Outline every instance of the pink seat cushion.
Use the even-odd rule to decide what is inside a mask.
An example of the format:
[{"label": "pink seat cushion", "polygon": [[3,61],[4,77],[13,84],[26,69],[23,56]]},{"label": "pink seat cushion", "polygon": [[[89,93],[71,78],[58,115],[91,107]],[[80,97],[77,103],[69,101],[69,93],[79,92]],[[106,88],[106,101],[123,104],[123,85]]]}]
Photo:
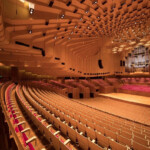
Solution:
[{"label": "pink seat cushion", "polygon": [[20,131],[24,130],[23,129],[22,125],[18,125]]},{"label": "pink seat cushion", "polygon": [[[23,139],[25,146],[27,146],[26,142],[28,139],[28,138],[24,132],[23,134]],[[30,150],[35,150],[32,144],[30,143],[28,143],[28,146]]]},{"label": "pink seat cushion", "polygon": [[146,92],[150,92],[150,86],[144,85],[131,85],[125,84],[127,85],[123,85],[121,88],[121,89],[128,90],[137,91]]},{"label": "pink seat cushion", "polygon": [[16,133],[20,132],[19,131],[18,127],[16,127],[15,130]]},{"label": "pink seat cushion", "polygon": [[19,122],[18,119],[15,119],[16,124],[20,123]]}]

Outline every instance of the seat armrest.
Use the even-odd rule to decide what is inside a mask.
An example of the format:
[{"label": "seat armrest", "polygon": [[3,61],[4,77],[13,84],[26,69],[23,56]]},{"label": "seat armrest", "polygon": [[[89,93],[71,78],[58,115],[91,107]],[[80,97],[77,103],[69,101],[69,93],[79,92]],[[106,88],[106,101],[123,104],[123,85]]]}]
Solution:
[{"label": "seat armrest", "polygon": [[41,120],[42,123],[47,120],[45,119]]},{"label": "seat armrest", "polygon": [[14,113],[13,114],[13,115],[18,114],[21,112],[16,112]]},{"label": "seat armrest", "polygon": [[14,119],[19,119],[23,117],[21,116],[19,116]]},{"label": "seat armrest", "polygon": [[20,125],[27,123],[24,121],[20,122],[17,124],[17,126]]},{"label": "seat armrest", "polygon": [[20,132],[23,133],[31,130],[29,129],[31,128],[26,128]]},{"label": "seat armrest", "polygon": [[26,144],[31,143],[29,142],[35,141],[35,146],[36,144],[37,137],[35,136],[32,137],[26,141]]},{"label": "seat armrest", "polygon": [[46,128],[52,127],[52,124],[49,124]]},{"label": "seat armrest", "polygon": [[59,131],[57,131],[53,134],[56,135],[61,132]]},{"label": "seat armrest", "polygon": [[72,140],[68,139],[64,142],[64,145],[68,144],[68,143]]}]

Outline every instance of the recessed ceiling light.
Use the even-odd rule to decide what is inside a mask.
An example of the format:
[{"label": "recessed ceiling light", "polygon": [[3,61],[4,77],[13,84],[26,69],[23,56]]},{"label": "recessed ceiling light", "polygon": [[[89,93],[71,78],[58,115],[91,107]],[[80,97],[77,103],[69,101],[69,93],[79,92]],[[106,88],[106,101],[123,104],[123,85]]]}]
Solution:
[{"label": "recessed ceiling light", "polygon": [[19,0],[24,3],[26,1],[24,0]]},{"label": "recessed ceiling light", "polygon": [[89,11],[90,10],[86,10],[85,13],[88,13]]},{"label": "recessed ceiling light", "polygon": [[95,4],[99,3],[96,1],[98,0],[96,0],[92,3]]},{"label": "recessed ceiling light", "polygon": [[29,30],[28,33],[31,34],[32,34],[32,30]]},{"label": "recessed ceiling light", "polygon": [[61,16],[62,20],[65,16],[63,13]]},{"label": "recessed ceiling light", "polygon": [[30,14],[33,14],[34,10],[33,8],[30,8],[29,11]]},{"label": "recessed ceiling light", "polygon": [[32,14],[33,14],[34,10],[34,4],[33,3],[29,3],[29,13]]}]

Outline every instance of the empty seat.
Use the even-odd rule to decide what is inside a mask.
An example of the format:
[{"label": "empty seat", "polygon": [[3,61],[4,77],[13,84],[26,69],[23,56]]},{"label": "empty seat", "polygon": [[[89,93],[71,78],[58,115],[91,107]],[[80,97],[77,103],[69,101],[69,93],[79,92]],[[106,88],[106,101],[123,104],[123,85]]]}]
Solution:
[{"label": "empty seat", "polygon": [[79,132],[83,132],[83,134],[85,134],[86,128],[82,123],[77,123],[78,130]]},{"label": "empty seat", "polygon": [[104,134],[108,137],[110,137],[116,141],[117,140],[117,136],[116,133],[111,131],[107,129],[104,129]]},{"label": "empty seat", "polygon": [[52,141],[53,145],[56,150],[60,150],[60,143],[57,137],[53,136],[51,136]]},{"label": "empty seat", "polygon": [[109,140],[109,143],[112,150],[127,150],[127,147],[121,144],[111,140]]},{"label": "empty seat", "polygon": [[77,132],[72,128],[71,129],[68,125],[67,127],[67,130],[68,136],[72,141],[76,143],[77,136]]},{"label": "empty seat", "polygon": [[87,150],[88,150],[89,146],[88,143],[88,139],[87,138],[83,136],[78,133],[77,132],[77,137],[79,145],[82,149]]},{"label": "empty seat", "polygon": [[145,146],[148,146],[149,144],[148,140],[144,139],[134,136],[134,139],[132,139],[136,142]]},{"label": "empty seat", "polygon": [[104,128],[98,125],[95,126],[97,127],[95,127],[97,131],[104,135]]},{"label": "empty seat", "polygon": [[109,139],[103,135],[102,134],[96,133],[97,142],[100,146],[104,148],[104,147],[108,147],[109,145]]},{"label": "empty seat", "polygon": [[90,150],[102,150],[104,149],[93,142],[89,140],[88,139],[88,144],[90,148]]},{"label": "empty seat", "polygon": [[94,130],[89,127],[87,127],[86,130],[87,136],[90,137],[91,140],[96,139],[96,134]]},{"label": "empty seat", "polygon": [[133,142],[133,149],[136,150],[150,150],[150,148],[147,147],[138,143],[134,141]]},{"label": "empty seat", "polygon": [[125,145],[129,145],[127,146],[131,147],[131,139],[128,139],[120,135],[117,135],[117,141],[122,144]]},{"label": "empty seat", "polygon": [[67,135],[67,125],[65,123],[61,122],[60,122],[59,126],[60,124],[60,128],[59,128],[62,133],[66,135]]},{"label": "empty seat", "polygon": [[132,134],[130,134],[126,132],[123,132],[123,131],[119,134],[122,135],[122,136],[127,138],[130,139],[132,138]]}]

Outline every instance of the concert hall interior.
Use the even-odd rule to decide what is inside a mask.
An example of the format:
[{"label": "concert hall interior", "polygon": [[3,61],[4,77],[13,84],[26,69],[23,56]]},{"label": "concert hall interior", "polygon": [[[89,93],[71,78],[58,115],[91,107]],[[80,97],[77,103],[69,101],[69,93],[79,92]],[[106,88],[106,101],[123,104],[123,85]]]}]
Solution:
[{"label": "concert hall interior", "polygon": [[150,0],[0,0],[0,150],[150,150]]}]

